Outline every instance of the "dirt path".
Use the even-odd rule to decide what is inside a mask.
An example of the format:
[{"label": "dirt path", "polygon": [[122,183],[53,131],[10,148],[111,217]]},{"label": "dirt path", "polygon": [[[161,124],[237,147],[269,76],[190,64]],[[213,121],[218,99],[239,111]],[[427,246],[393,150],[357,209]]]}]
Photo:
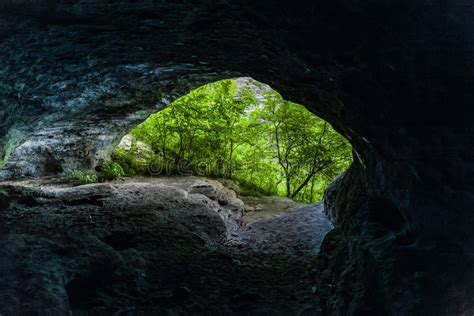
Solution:
[{"label": "dirt path", "polygon": [[324,237],[333,227],[324,213],[323,204],[319,204],[297,208],[283,214],[279,213],[271,218],[259,220],[239,229],[232,236],[229,243],[235,245],[240,245],[257,249],[262,252],[281,252],[304,256],[313,256],[317,253]]},{"label": "dirt path", "polygon": [[245,206],[245,212],[242,221],[243,226],[245,226],[258,221],[266,219],[275,218],[285,214],[293,210],[297,209],[302,208],[310,205],[303,203],[299,203],[287,198],[275,196],[264,196],[260,197],[248,196],[240,196],[239,198],[244,202]]}]

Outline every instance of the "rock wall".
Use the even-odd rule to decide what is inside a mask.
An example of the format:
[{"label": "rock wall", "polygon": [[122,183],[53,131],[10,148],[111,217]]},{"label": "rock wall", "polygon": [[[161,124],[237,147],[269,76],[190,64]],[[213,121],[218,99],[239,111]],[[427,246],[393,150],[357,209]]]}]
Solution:
[{"label": "rock wall", "polygon": [[2,1],[0,8],[0,50],[2,54],[0,69],[0,127],[2,160],[8,160],[0,175],[4,178],[53,174],[74,166],[91,167],[135,124],[186,91],[203,83],[239,75],[250,76],[279,90],[287,99],[303,104],[333,124],[353,145],[355,162],[345,176],[337,197],[338,227],[325,239],[315,272],[318,283],[315,297],[328,314],[469,314],[474,311],[473,204],[473,140],[472,113],[474,61],[473,6],[467,1],[414,0],[410,1],[224,1],[128,1],[42,0],[36,1]]},{"label": "rock wall", "polygon": [[324,209],[325,213],[329,218],[334,225],[337,225],[338,219],[338,215],[337,199],[339,195],[339,190],[341,189],[343,180],[344,179],[345,171],[336,177],[333,181],[326,189],[323,197]]}]

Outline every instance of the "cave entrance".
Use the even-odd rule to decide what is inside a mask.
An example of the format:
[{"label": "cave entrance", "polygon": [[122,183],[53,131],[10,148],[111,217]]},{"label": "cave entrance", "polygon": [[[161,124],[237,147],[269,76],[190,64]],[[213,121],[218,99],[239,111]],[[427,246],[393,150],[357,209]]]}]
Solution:
[{"label": "cave entrance", "polygon": [[164,109],[152,115],[124,136],[112,155],[112,161],[119,166],[120,172],[127,176],[191,176],[208,177],[229,180],[225,182],[239,188],[239,193],[244,196],[277,196],[286,197],[297,202],[313,203],[321,200],[324,190],[335,177],[347,169],[352,160],[350,144],[327,123],[300,105],[284,100],[280,94],[267,85],[246,77],[219,81],[202,86],[181,97]]},{"label": "cave entrance", "polygon": [[[103,296],[111,296],[110,302],[121,302],[130,307],[142,300],[133,296],[145,292],[154,306],[169,306],[177,309],[193,300],[207,302],[207,297],[215,297],[219,304],[248,308],[250,312],[264,307],[266,315],[270,310],[281,310],[290,315],[294,305],[301,301],[310,302],[314,295],[314,278],[308,273],[325,235],[333,228],[320,201],[326,186],[351,163],[351,145],[329,125],[302,106],[284,100],[282,96],[268,86],[248,78],[238,78],[205,85],[180,98],[133,128],[117,137],[102,138],[104,151],[113,150],[109,158],[98,164],[97,172],[86,169],[66,169],[69,175],[83,184],[78,187],[69,183],[59,189],[53,185],[48,206],[50,214],[70,214],[74,221],[74,232],[81,236],[76,242],[82,243],[83,235],[89,236],[84,242],[86,247],[94,242],[98,260],[93,269],[79,273],[75,271],[65,287],[71,308],[76,311],[103,308]],[[122,120],[126,126],[131,126],[119,112],[114,122]],[[33,208],[45,198],[32,199]],[[111,183],[93,183],[94,181],[119,180]],[[109,291],[111,283],[118,289]],[[126,296],[118,293],[133,293]],[[108,132],[101,128],[100,133]]]},{"label": "cave entrance", "polygon": [[[317,251],[324,236],[332,227],[321,202],[325,190],[336,177],[347,169],[352,160],[351,145],[326,122],[309,111],[303,106],[284,100],[280,94],[267,85],[248,77],[223,80],[204,85],[177,99],[165,108],[153,114],[122,137],[118,145],[111,155],[111,160],[101,165],[110,178],[124,176],[125,181],[138,181],[177,187],[191,193],[199,193],[218,203],[218,209],[227,227],[228,237],[233,236],[252,244],[270,243],[277,247],[290,244],[298,248]],[[279,232],[270,237],[269,232]]]}]

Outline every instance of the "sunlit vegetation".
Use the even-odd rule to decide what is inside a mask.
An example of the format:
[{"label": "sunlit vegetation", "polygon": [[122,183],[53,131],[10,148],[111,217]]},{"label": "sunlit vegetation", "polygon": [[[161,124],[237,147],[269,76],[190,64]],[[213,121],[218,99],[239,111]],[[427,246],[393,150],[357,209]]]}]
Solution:
[{"label": "sunlit vegetation", "polygon": [[98,182],[98,179],[96,174],[95,173],[77,169],[78,170],[72,170],[68,172],[67,177],[73,182],[75,182],[79,184],[90,184]]},{"label": "sunlit vegetation", "polygon": [[115,162],[111,161],[103,161],[98,167],[98,172],[88,170],[76,169],[70,171],[65,175],[69,180],[78,184],[89,184],[108,181],[116,180],[126,175],[121,165]]},{"label": "sunlit vegetation", "polygon": [[165,109],[151,116],[144,122],[131,131],[114,153],[112,159],[122,167],[126,175],[170,175],[177,174],[210,176],[235,180],[241,187],[244,193],[258,195],[279,195],[302,201],[313,202],[320,199],[324,190],[334,177],[345,170],[351,162],[351,148],[347,141],[326,122],[314,115],[302,106],[286,101],[275,91],[266,86],[251,80],[240,81],[232,80],[226,80],[203,86],[178,99]]},{"label": "sunlit vegetation", "polygon": [[123,169],[120,164],[117,163],[112,161],[107,161],[102,164],[101,164],[99,168],[100,172],[100,176],[99,180],[104,181],[116,180],[117,179],[121,177],[125,176],[124,170]]}]

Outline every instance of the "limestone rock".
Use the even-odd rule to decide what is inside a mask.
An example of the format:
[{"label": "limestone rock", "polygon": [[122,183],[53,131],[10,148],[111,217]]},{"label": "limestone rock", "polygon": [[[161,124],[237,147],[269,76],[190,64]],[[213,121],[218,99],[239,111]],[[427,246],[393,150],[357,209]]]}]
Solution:
[{"label": "limestone rock", "polygon": [[337,215],[336,201],[339,191],[339,187],[340,187],[344,177],[344,173],[339,174],[327,188],[324,193],[323,202],[324,200],[324,210],[327,215],[330,219],[335,226],[337,223],[338,213]]},{"label": "limestone rock", "polygon": [[121,140],[117,147],[123,149],[127,151],[131,150],[134,139],[132,135],[128,134],[121,139]]}]

